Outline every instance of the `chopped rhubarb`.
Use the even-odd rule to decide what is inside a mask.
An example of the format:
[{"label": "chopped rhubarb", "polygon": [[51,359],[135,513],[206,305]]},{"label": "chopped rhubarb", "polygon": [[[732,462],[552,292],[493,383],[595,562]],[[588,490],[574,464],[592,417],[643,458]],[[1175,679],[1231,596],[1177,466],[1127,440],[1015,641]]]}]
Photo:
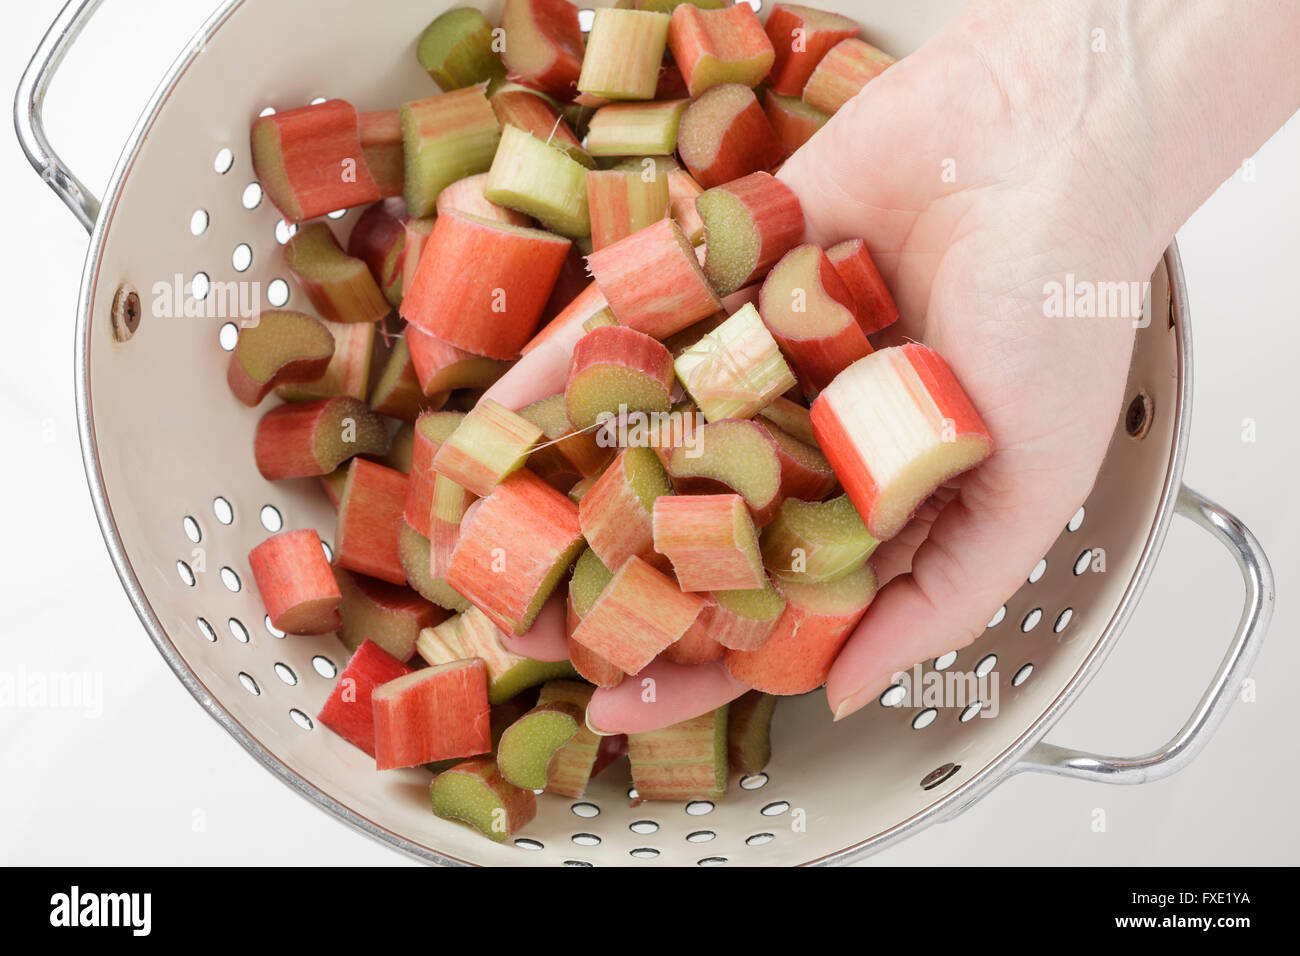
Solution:
[{"label": "chopped rhubarb", "polygon": [[404,147],[399,109],[392,109],[360,114],[360,132],[363,160],[378,188],[380,197],[389,198],[400,197],[403,193],[405,177]]},{"label": "chopped rhubarb", "polygon": [[784,397],[778,397],[759,412],[760,417],[806,445],[817,448],[817,440],[812,428],[810,412],[808,408]]},{"label": "chopped rhubarb", "polygon": [[477,495],[486,496],[511,473],[523,467],[531,450],[542,436],[542,429],[493,400],[485,399],[477,404],[459,423],[457,427],[440,445],[432,462],[432,469]]},{"label": "chopped rhubarb", "polygon": [[760,426],[750,421],[728,419],[707,424],[693,434],[696,454],[685,446],[672,449],[666,469],[679,495],[736,493],[743,497],[757,526],[766,525],[780,505],[780,465],[772,440]]},{"label": "chopped rhubarb", "polygon": [[689,106],[682,116],[678,139],[679,155],[698,183],[706,190],[757,172],[771,170],[785,157],[785,151],[759,102],[750,88],[741,84],[729,83],[711,88]]},{"label": "chopped rhubarb", "polygon": [[702,10],[684,2],[673,10],[668,33],[668,44],[692,98],[698,98],[707,90],[719,85],[732,83],[754,88],[766,76],[774,60],[773,46],[755,12],[746,2],[713,10]]},{"label": "chopped rhubarb", "polygon": [[374,718],[376,767],[381,771],[490,752],[492,744],[490,734],[490,709],[487,692],[487,668],[481,659],[467,659],[421,669],[376,687],[371,695]]},{"label": "chopped rhubarb", "polygon": [[249,552],[249,564],[272,624],[281,631],[303,634],[325,633],[336,629],[340,622],[339,609],[341,594],[324,554],[319,536],[313,528],[279,533],[267,539]]},{"label": "chopped rhubarb", "polygon": [[816,400],[810,416],[821,447],[871,534],[883,542],[898,533],[916,510],[939,486],[986,459],[993,452],[993,442],[986,427],[944,360],[928,347],[913,343],[875,352],[846,369]]},{"label": "chopped rhubarb", "polygon": [[882,73],[895,62],[895,58],[857,38],[849,38],[840,41],[819,61],[803,89],[802,98],[807,105],[824,113],[833,114],[865,87],[867,83]]},{"label": "chopped rhubarb", "polygon": [[373,411],[399,419],[406,423],[414,422],[422,412],[434,409],[441,405],[447,397],[447,390],[427,395],[421,386],[411,355],[407,336],[396,340],[383,369],[371,393],[370,404]]},{"label": "chopped rhubarb", "polygon": [[410,214],[418,218],[434,213],[438,196],[443,189],[460,179],[489,170],[502,132],[481,84],[405,104],[400,108],[405,160],[404,197]]},{"label": "chopped rhubarb", "polygon": [[636,674],[658,654],[685,634],[706,603],[698,596],[682,592],[675,582],[639,558],[634,557],[627,560],[617,571],[573,632],[573,640],[596,653],[628,674]]},{"label": "chopped rhubarb", "polygon": [[582,532],[590,547],[604,564],[616,569],[632,556],[649,557],[654,549],[652,513],[657,499],[672,494],[672,487],[658,457],[651,448],[629,447],[621,452],[610,467],[603,473],[579,503],[579,519]]},{"label": "chopped rhubarb", "polygon": [[460,537],[461,524],[471,505],[478,500],[476,496],[445,475],[437,474],[433,484],[431,509],[429,519],[429,547],[427,552],[430,572],[434,577],[445,578],[453,554]]},{"label": "chopped rhubarb", "polygon": [[600,444],[595,434],[590,431],[576,431],[566,418],[564,394],[557,394],[520,409],[518,414],[542,430],[544,442],[536,446],[528,457],[527,467],[558,490],[566,491],[581,478],[600,475],[613,457],[613,449]]},{"label": "chopped rhubarb", "polygon": [[551,769],[559,752],[575,737],[585,720],[584,711],[574,705],[561,700],[544,704],[539,704],[508,727],[502,735],[497,748],[497,760],[502,776],[516,786],[532,790],[539,790],[547,787]]},{"label": "chopped rhubarb", "polygon": [[859,25],[849,18],[833,13],[798,5],[781,3],[773,7],[766,24],[766,31],[772,42],[775,53],[775,60],[771,69],[772,88],[778,95],[798,97],[821,59],[841,40],[858,36]]},{"label": "chopped rhubarb", "polygon": [[792,154],[811,138],[829,119],[829,115],[809,106],[796,96],[784,96],[769,89],[764,94],[764,108],[769,121],[788,154]]},{"label": "chopped rhubarb", "polygon": [[699,624],[722,647],[739,650],[754,650],[766,643],[774,631],[786,605],[784,597],[765,580],[762,587],[752,590],[718,591],[712,597],[714,602],[702,612]]},{"label": "chopped rhubarb", "polygon": [[408,486],[403,515],[406,522],[423,535],[428,537],[436,474],[432,467],[434,457],[441,446],[464,420],[465,415],[457,412],[426,412],[416,420]]},{"label": "chopped rhubarb", "polygon": [[604,687],[617,686],[625,676],[622,670],[607,661],[598,654],[573,640],[572,635],[581,619],[588,613],[613,576],[594,551],[588,547],[575,562],[566,600],[566,625],[570,659],[579,675],[597,686]]},{"label": "chopped rhubarb", "polygon": [[603,106],[596,111],[588,125],[586,148],[591,155],[597,157],[652,156],[669,156],[677,150],[681,119],[690,102],[687,98],[643,103],[617,103]]},{"label": "chopped rhubarb", "polygon": [[434,777],[430,790],[433,811],[438,817],[463,823],[476,829],[494,842],[503,842],[533,819],[536,814],[536,795],[530,790],[516,787],[505,780],[492,757],[484,756],[462,761]]},{"label": "chopped rhubarb", "polygon": [[472,7],[455,7],[436,17],[422,33],[417,44],[416,53],[418,61],[443,91],[452,91],[504,77],[505,68],[498,53],[493,47],[494,41],[492,25],[480,10]]},{"label": "chopped rhubarb", "polygon": [[674,364],[677,377],[707,420],[711,422],[733,418],[750,418],[797,383],[775,340],[752,305],[746,305],[711,331],[706,333],[677,357]]},{"label": "chopped rhubarb", "polygon": [[409,478],[403,473],[364,459],[354,458],[350,464],[338,511],[334,548],[336,566],[400,585],[406,583],[406,575],[402,567],[399,552],[399,537]]},{"label": "chopped rhubarb", "polygon": [[411,668],[385,651],[373,641],[365,640],[355,650],[318,715],[319,722],[373,758],[375,754],[375,737],[372,695],[375,688],[412,672]]},{"label": "chopped rhubarb", "polygon": [[667,42],[670,18],[665,13],[614,8],[598,8],[595,12],[577,85],[579,91],[609,100],[648,100],[655,96]]},{"label": "chopped rhubarb", "polygon": [[664,219],[588,256],[589,268],[619,323],[654,338],[661,339],[719,311],[722,305],[701,269],[694,249],[671,218]]},{"label": "chopped rhubarb", "polygon": [[[531,217],[488,201],[484,195],[489,173],[484,172],[458,180],[445,188],[439,193],[436,204],[436,215],[443,215],[453,211],[517,226],[530,226],[534,223]],[[426,223],[425,236],[432,228],[433,220],[419,220]]]},{"label": "chopped rhubarb", "polygon": [[729,704],[728,725],[728,767],[734,772],[749,775],[758,774],[766,767],[771,757],[770,726],[777,700],[776,696],[750,691]]},{"label": "chopped rhubarb", "polygon": [[849,290],[854,300],[859,323],[865,333],[872,334],[890,325],[898,319],[899,311],[864,242],[858,238],[836,244],[825,252]]},{"label": "chopped rhubarb", "polygon": [[707,606],[700,616],[685,634],[662,652],[663,659],[685,666],[689,666],[713,662],[721,659],[725,654],[725,648],[714,639],[704,624],[705,616],[709,610]]},{"label": "chopped rhubarb", "polygon": [[604,326],[595,329],[580,339],[574,350],[565,391],[565,413],[573,427],[580,430],[590,428],[606,417],[633,412],[665,412],[669,409],[673,382],[673,358],[664,346],[650,336],[623,326]]},{"label": "chopped rhubarb", "polygon": [[593,250],[600,250],[662,219],[669,210],[669,182],[666,176],[648,175],[644,171],[618,169],[614,170],[590,170],[587,174],[587,190]]},{"label": "chopped rhubarb", "polygon": [[446,575],[449,584],[487,614],[503,630],[515,637],[527,631],[544,603],[583,546],[577,505],[527,470],[521,470],[502,481],[466,515]]},{"label": "chopped rhubarb", "polygon": [[489,201],[530,215],[555,232],[571,238],[579,238],[591,234],[586,183],[586,168],[560,148],[513,125],[508,125],[502,130],[499,147],[489,169],[484,194]]},{"label": "chopped rhubarb", "polygon": [[408,661],[414,653],[416,640],[422,630],[441,622],[447,613],[410,589],[336,568],[335,574],[342,597],[340,612],[342,622],[337,635],[346,648],[357,649],[367,639],[400,661]]},{"label": "chopped rhubarb", "polygon": [[442,608],[457,612],[463,612],[471,606],[467,600],[447,584],[444,578],[432,576],[430,566],[430,541],[404,521],[399,533],[399,557],[409,585],[421,596]]},{"label": "chopped rhubarb", "polygon": [[334,341],[334,353],[323,374],[310,382],[287,383],[276,386],[276,395],[286,401],[305,401],[342,396],[363,400],[367,397],[377,327],[375,323],[346,323],[324,322]]},{"label": "chopped rhubarb", "polygon": [[383,455],[389,447],[389,434],[382,420],[363,403],[352,398],[340,397],[309,402],[282,405],[269,411],[258,423],[254,441],[254,454],[260,474],[269,480],[326,475],[352,456],[363,454]]},{"label": "chopped rhubarb", "polygon": [[562,114],[545,95],[521,86],[508,86],[492,93],[489,98],[501,126],[515,126],[551,146],[559,149],[572,159],[589,169],[595,168],[595,162],[566,122]]},{"label": "chopped rhubarb", "polygon": [[584,55],[583,34],[579,23],[578,8],[567,0],[506,0],[501,17],[501,26],[507,39],[502,56],[511,79],[524,85],[550,93],[562,99],[571,99],[578,80]]},{"label": "chopped rhubarb", "polygon": [[255,406],[277,385],[292,382],[311,382],[324,374],[334,353],[335,341],[328,328],[315,317],[300,312],[277,310],[262,311],[257,323],[241,329],[227,369],[227,381],[233,394],[246,405]]},{"label": "chopped rhubarb", "polygon": [[538,700],[538,707],[564,705],[572,708],[579,714],[577,733],[557,751],[548,769],[545,788],[549,792],[575,798],[583,796],[590,778],[601,770],[598,764],[604,738],[598,736],[586,726],[585,711],[595,688],[573,680],[552,680],[543,685]]},{"label": "chopped rhubarb", "polygon": [[628,734],[628,749],[634,786],[641,800],[666,800],[717,799],[725,793],[728,783],[727,742],[728,705],[719,709],[659,730]]},{"label": "chopped rhubarb", "polygon": [[814,502],[789,499],[783,502],[775,518],[762,531],[762,551],[764,565],[781,579],[815,583],[830,581],[856,570],[866,563],[878,543],[870,534],[847,496],[843,495],[826,502]]},{"label": "chopped rhubarb", "polygon": [[697,245],[704,240],[704,224],[696,208],[695,200],[704,191],[686,169],[673,169],[666,174],[669,197],[668,213],[678,224],[687,240],[693,245]]},{"label": "chopped rhubarb", "polygon": [[653,512],[654,551],[669,557],[681,590],[689,592],[724,590],[751,590],[767,584],[759,552],[758,537],[743,498],[735,494],[715,495],[661,496],[655,500]]},{"label": "chopped rhubarb", "polygon": [[805,226],[802,211],[797,197],[787,186],[766,173],[758,172],[718,187],[708,189],[697,198],[697,209],[705,224],[707,253],[704,264],[704,272],[720,295],[729,295],[761,277],[784,255],[801,241]]},{"label": "chopped rhubarb", "polygon": [[827,459],[817,448],[794,437],[772,423],[770,419],[762,417],[758,422],[772,439],[776,447],[781,470],[781,494],[783,498],[792,498],[804,501],[819,501],[828,495],[836,488],[838,481]]},{"label": "chopped rhubarb", "polygon": [[504,374],[507,365],[501,360],[488,358],[465,351],[441,340],[414,325],[407,325],[405,337],[413,368],[423,393],[430,396],[460,389],[475,389],[488,387]]},{"label": "chopped rhubarb", "polygon": [[400,303],[402,292],[403,266],[405,255],[406,223],[408,218],[404,202],[397,196],[369,206],[356,221],[348,238],[347,255],[365,262],[371,274],[389,303],[395,307]]},{"label": "chopped rhubarb", "polygon": [[310,301],[322,317],[329,321],[343,323],[373,322],[383,318],[390,312],[391,306],[363,260],[349,256],[342,248],[327,223],[315,222],[301,226],[283,247],[286,263]]}]

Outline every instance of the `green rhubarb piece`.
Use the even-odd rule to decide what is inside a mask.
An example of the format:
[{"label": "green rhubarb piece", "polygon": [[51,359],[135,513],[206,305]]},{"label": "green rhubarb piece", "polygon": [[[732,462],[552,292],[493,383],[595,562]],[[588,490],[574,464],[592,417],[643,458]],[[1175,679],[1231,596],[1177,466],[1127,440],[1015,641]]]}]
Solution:
[{"label": "green rhubarb piece", "polygon": [[846,494],[823,503],[788,499],[781,504],[774,519],[762,530],[761,543],[764,565],[783,580],[819,583],[833,581],[856,570],[866,563],[879,543],[869,532]]},{"label": "green rhubarb piece", "polygon": [[456,7],[445,12],[433,20],[420,36],[417,46],[417,60],[445,92],[505,77],[506,71],[499,54],[493,48],[493,28],[481,11],[472,7]]},{"label": "green rhubarb piece", "polygon": [[671,156],[676,150],[681,118],[690,102],[686,99],[625,104],[617,103],[599,108],[589,121],[585,145],[588,153],[594,157]]},{"label": "green rhubarb piece", "polygon": [[586,185],[586,168],[559,149],[514,126],[507,126],[501,133],[500,142],[490,166],[484,196],[489,201],[532,216],[553,231],[570,238],[590,236],[590,224]]},{"label": "green rhubarb piece", "polygon": [[595,9],[577,89],[582,93],[606,99],[650,100],[654,97],[665,52],[670,18],[663,12],[611,8]]},{"label": "green rhubarb piece", "polygon": [[770,726],[777,700],[776,696],[754,691],[750,691],[731,703],[728,719],[728,761],[731,770],[748,775],[757,774],[765,768],[771,756]]},{"label": "green rhubarb piece", "polygon": [[582,797],[589,782],[600,747],[601,738],[588,728],[584,717],[595,688],[589,684],[573,680],[552,680],[543,685],[538,698],[538,707],[566,706],[578,714],[578,726],[575,735],[556,752],[548,767],[545,789],[549,792],[573,798]]},{"label": "green rhubarb piece", "polygon": [[505,779],[516,786],[533,790],[544,789],[547,785],[549,769],[558,753],[577,733],[584,719],[583,711],[572,705],[561,701],[538,706],[515,722],[503,733],[497,751],[498,768]]},{"label": "green rhubarb piece", "polygon": [[646,800],[669,800],[716,799],[724,795],[728,786],[727,733],[729,707],[725,705],[716,710],[666,728],[648,732],[628,734],[628,749],[634,785],[639,797]]},{"label": "green rhubarb piece", "polygon": [[500,125],[481,85],[473,86],[405,104],[400,109],[405,165],[404,198],[410,215],[419,218],[434,215],[438,195],[444,188],[461,179],[486,171],[491,167],[501,135]]},{"label": "green rhubarb piece", "polygon": [[501,775],[494,760],[485,756],[464,760],[434,778],[430,790],[432,809],[437,816],[467,824],[495,842],[502,842],[533,818],[536,811],[536,800],[532,792],[515,787]]},{"label": "green rhubarb piece", "polygon": [[585,617],[599,596],[612,579],[613,573],[600,559],[593,550],[587,547],[578,558],[574,565],[570,584],[569,595],[579,617]]},{"label": "green rhubarb piece", "polygon": [[444,579],[432,577],[430,571],[430,540],[409,524],[403,521],[399,534],[399,559],[410,586],[424,598],[445,609],[462,612],[470,608],[469,601],[453,589]]},{"label": "green rhubarb piece", "polygon": [[747,303],[734,314],[683,351],[673,362],[677,377],[708,421],[750,418],[796,384],[796,380],[779,347],[752,304]]}]

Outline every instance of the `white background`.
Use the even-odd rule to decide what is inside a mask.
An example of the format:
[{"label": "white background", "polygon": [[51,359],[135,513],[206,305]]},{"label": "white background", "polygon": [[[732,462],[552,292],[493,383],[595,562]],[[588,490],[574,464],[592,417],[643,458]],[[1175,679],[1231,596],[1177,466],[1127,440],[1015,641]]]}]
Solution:
[{"label": "white background", "polygon": [[[409,862],[309,806],[254,763],[189,697],[153,649],[120,588],[102,544],[85,487],[73,414],[73,321],[87,236],[27,165],[11,135],[0,141],[0,172],[8,194],[1,237],[7,298],[0,322],[10,339],[0,365],[0,412],[5,439],[0,485],[0,670],[90,671],[104,674],[104,714],[91,721],[72,711],[0,707],[0,863],[95,864],[388,864]],[[1294,405],[1300,314],[1295,285],[1300,247],[1300,125],[1295,119],[1255,156],[1256,182],[1234,176],[1179,233],[1194,325],[1196,393],[1187,481],[1234,511],[1255,531],[1272,558],[1280,595],[1271,635],[1255,669],[1257,702],[1238,704],[1195,765],[1170,780],[1135,788],[1111,788],[1031,775],[1017,776],[958,820],[929,830],[873,859],[870,864],[1275,864],[1300,862],[1300,828],[1294,808],[1297,709],[1291,680],[1300,666],[1295,603],[1297,511],[1292,473],[1300,461]],[[1204,535],[1178,519],[1140,607],[1103,671],[1050,737],[1058,742],[1111,753],[1137,753],[1160,744],[1181,725],[1220,659],[1239,612],[1241,585],[1230,558]],[[126,133],[173,57],[208,12],[204,0],[108,0],[68,60],[46,103],[51,140],[76,172],[97,192],[106,183]],[[29,55],[60,6],[59,0],[6,3],[2,88],[12,92]],[[1242,442],[1243,419],[1256,422],[1257,442]],[[1097,807],[1106,811],[1106,833],[1091,828]],[[196,811],[207,828],[193,831]]]}]

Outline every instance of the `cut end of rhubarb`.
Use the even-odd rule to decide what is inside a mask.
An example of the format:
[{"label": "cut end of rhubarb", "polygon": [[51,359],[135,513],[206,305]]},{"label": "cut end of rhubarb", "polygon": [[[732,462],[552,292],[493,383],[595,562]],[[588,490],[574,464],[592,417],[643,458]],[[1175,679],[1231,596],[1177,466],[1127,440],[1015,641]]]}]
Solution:
[{"label": "cut end of rhubarb", "polygon": [[493,27],[480,10],[472,7],[456,7],[436,17],[419,37],[416,53],[419,63],[446,92],[505,77],[505,68],[498,54],[493,49]]},{"label": "cut end of rhubarb", "polygon": [[738,82],[712,87],[694,101],[682,116],[678,138],[679,155],[696,180],[706,189],[730,182],[751,173],[770,170],[784,158],[785,151],[752,89]]},{"label": "cut end of rhubarb", "polygon": [[752,421],[725,420],[708,424],[693,433],[691,445],[674,448],[669,459],[668,472],[679,494],[735,492],[744,498],[757,525],[765,525],[779,506],[780,484],[780,467],[775,448],[766,432]]},{"label": "cut end of rhubarb", "polygon": [[300,312],[277,310],[262,311],[257,324],[243,328],[240,332],[228,372],[228,382],[232,391],[240,401],[254,407],[277,385],[290,382],[310,382],[323,375],[334,353],[335,341],[327,327],[315,317]]},{"label": "cut end of rhubarb", "polygon": [[565,392],[565,412],[574,429],[589,429],[604,417],[631,412],[667,411],[670,405],[673,370],[672,356],[659,342],[647,335],[621,326],[603,326],[588,332],[575,347]]},{"label": "cut end of rhubarb", "polygon": [[696,200],[696,206],[705,226],[707,252],[703,269],[716,291],[724,296],[735,292],[759,277],[784,254],[801,240],[804,229],[803,214],[797,198],[787,186],[765,173],[757,172],[724,186],[706,189]]},{"label": "cut end of rhubarb", "polygon": [[708,421],[750,418],[796,384],[796,380],[777,343],[752,305],[748,304],[680,353],[674,364],[677,377]]},{"label": "cut end of rhubarb", "polygon": [[868,560],[878,543],[870,534],[847,495],[824,502],[811,502],[789,499],[783,502],[775,518],[763,531],[762,545],[764,565],[783,580],[805,581],[814,583],[833,580],[860,567]]},{"label": "cut end of rhubarb", "polygon": [[492,757],[480,757],[461,762],[437,775],[431,786],[432,811],[441,818],[463,823],[476,829],[489,839],[501,843],[533,819],[536,813],[536,798],[531,790],[519,788],[505,780]]},{"label": "cut end of rhubarb", "polygon": [[546,789],[548,782],[548,770],[557,754],[578,732],[584,721],[584,712],[574,705],[558,702],[539,706],[515,722],[502,734],[497,751],[498,766],[503,777],[516,786],[532,790]]}]

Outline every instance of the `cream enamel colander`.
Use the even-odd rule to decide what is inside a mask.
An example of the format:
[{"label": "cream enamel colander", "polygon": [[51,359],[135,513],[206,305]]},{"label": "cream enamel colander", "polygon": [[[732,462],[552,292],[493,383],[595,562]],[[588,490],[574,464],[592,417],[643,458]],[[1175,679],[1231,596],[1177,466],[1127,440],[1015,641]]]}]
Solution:
[{"label": "cream enamel colander", "polygon": [[[1263,640],[1273,601],[1272,573],[1255,537],[1235,517],[1182,484],[1191,397],[1190,328],[1178,253],[1172,245],[1152,277],[1145,327],[1138,329],[1123,414],[1091,496],[1040,565],[973,645],[924,666],[999,674],[998,716],[973,718],[973,709],[875,705],[832,725],[821,694],[783,700],[774,721],[773,760],[764,774],[734,781],[724,801],[630,805],[626,765],[605,771],[581,802],[545,795],[535,820],[503,846],[431,814],[423,771],[377,773],[368,757],[312,721],[348,656],[334,637],[279,636],[268,629],[245,556],[272,528],[314,526],[329,542],[335,515],[314,481],[268,484],[253,466],[252,433],[261,413],[229,400],[224,372],[235,328],[223,318],[156,318],[146,306],[133,335],[121,343],[113,336],[113,302],[123,284],[148,292],[180,275],[186,301],[214,284],[241,279],[303,306],[279,254],[280,216],[256,188],[248,150],[248,124],[264,107],[295,107],[319,97],[342,96],[364,110],[387,108],[434,91],[412,54],[416,36],[449,1],[368,0],[366,17],[349,16],[355,0],[229,0],[211,17],[163,80],[124,148],[102,204],[64,166],[45,139],[40,108],[50,78],[100,0],[73,0],[60,12],[21,80],[14,114],[19,139],[35,168],[90,232],[77,321],[76,372],[78,420],[89,489],[113,563],[145,628],[168,664],[203,707],[260,763],[317,806],[396,849],[430,862],[506,865],[792,864],[852,861],[959,813],[1015,772],[1039,771],[1107,783],[1141,783],[1174,774],[1198,753],[1225,715]],[[1244,610],[1223,661],[1193,715],[1165,747],[1132,759],[1104,756],[1048,744],[1041,739],[1099,669],[1139,599],[1175,513],[1206,529],[1236,557],[1245,585]],[[915,48],[953,12],[957,3],[898,4],[875,0],[817,0],[866,24],[868,38],[898,55]],[[1101,548],[1108,573],[1088,573]]]}]

